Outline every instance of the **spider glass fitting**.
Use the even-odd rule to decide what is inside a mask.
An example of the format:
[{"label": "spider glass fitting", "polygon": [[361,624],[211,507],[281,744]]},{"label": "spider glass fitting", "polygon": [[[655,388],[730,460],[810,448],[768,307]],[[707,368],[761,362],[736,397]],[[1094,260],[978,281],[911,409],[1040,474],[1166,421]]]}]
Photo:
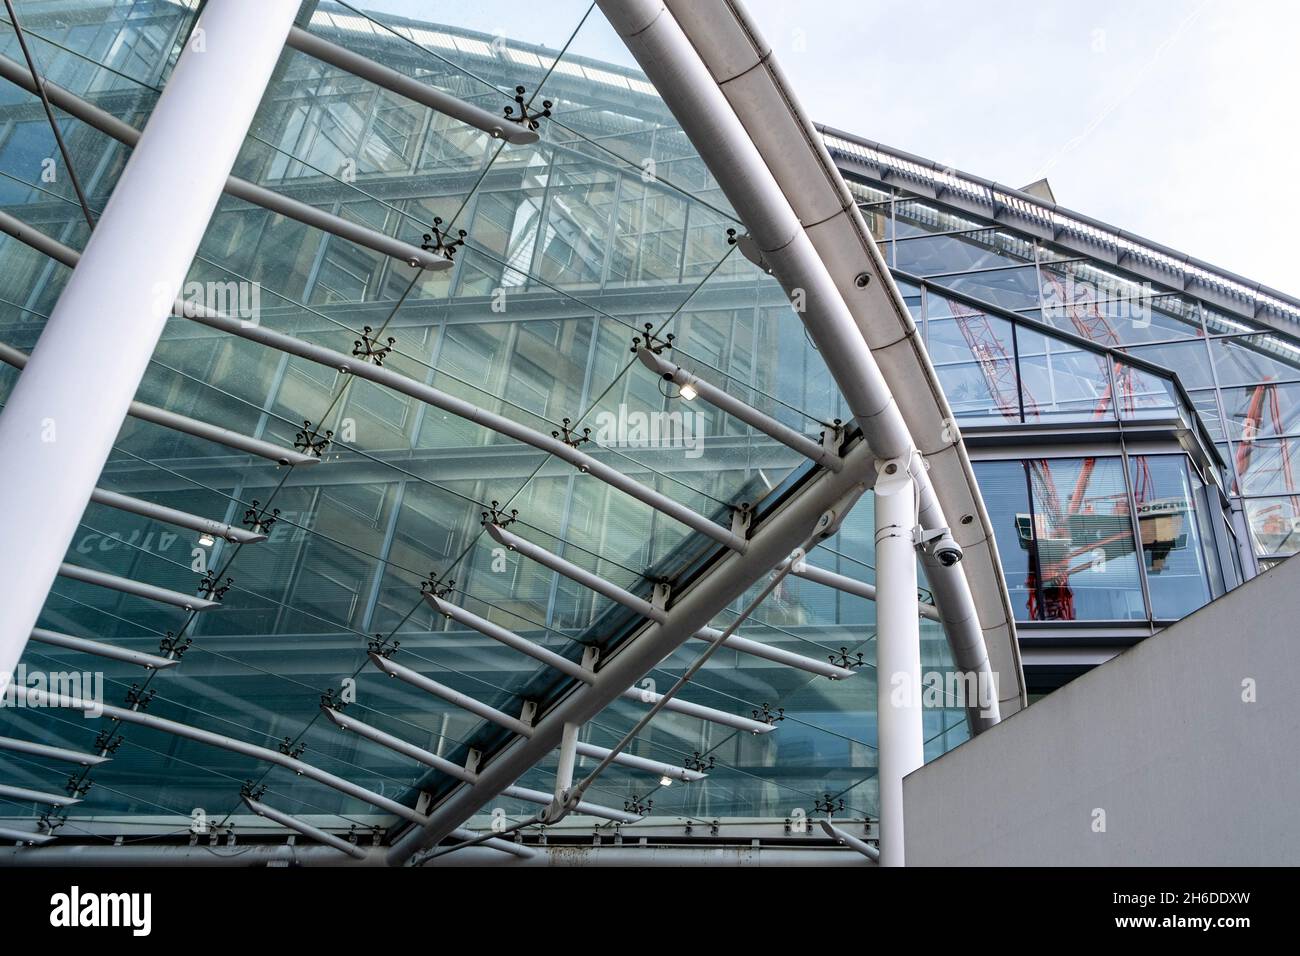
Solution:
[{"label": "spider glass fitting", "polygon": [[436,573],[431,571],[425,580],[420,583],[421,594],[430,594],[439,599],[445,598],[454,591],[455,579],[449,579],[444,582]]},{"label": "spider glass fitting", "polygon": [[297,432],[294,443],[294,449],[310,454],[319,459],[332,440],[333,430],[325,430],[322,438],[317,429],[313,429],[312,424],[309,420],[304,420],[303,429]]},{"label": "spider glass fitting", "polygon": [[423,235],[424,242],[420,247],[425,251],[440,254],[449,261],[453,261],[456,251],[464,244],[464,240],[467,234],[465,230],[458,230],[455,238],[449,240],[450,232],[441,230],[443,220],[439,217],[435,217],[430,232]]},{"label": "spider glass fitting", "polygon": [[68,796],[78,799],[83,798],[93,786],[93,781],[73,775],[65,782],[64,789]]},{"label": "spider glass fitting", "polygon": [[575,449],[585,443],[590,441],[590,428],[584,427],[580,436],[575,428],[571,428],[571,418],[565,417],[562,421],[561,429],[551,431],[552,437],[560,440],[565,444]]},{"label": "spider glass fitting", "polygon": [[185,638],[181,644],[181,638],[168,630],[165,637],[160,640],[159,650],[170,659],[180,660],[193,643],[193,638]]},{"label": "spider glass fitting", "polygon": [[642,347],[657,355],[661,355],[665,348],[671,348],[675,337],[671,332],[661,339],[655,335],[653,323],[644,323],[644,335],[637,335],[633,337],[630,352],[635,353]]},{"label": "spider glass fitting", "polygon": [[269,513],[264,510],[259,510],[261,506],[259,500],[255,499],[251,503],[253,507],[245,510],[242,523],[255,533],[264,534],[275,524],[280,514],[280,508],[272,509]]},{"label": "spider glass fitting", "polygon": [[754,719],[772,725],[785,719],[784,708],[779,706],[774,712],[768,703],[764,702],[761,706],[761,710],[752,710]]},{"label": "spider glass fitting", "polygon": [[233,584],[233,577],[227,577],[224,584],[218,585],[219,576],[214,576],[211,572],[202,578],[198,586],[204,598],[220,602]]},{"label": "spider glass fitting", "polygon": [[518,124],[532,131],[537,131],[540,126],[540,119],[551,117],[552,100],[542,100],[542,111],[531,111],[525,101],[526,88],[520,85],[515,88],[516,95],[514,99],[519,111],[518,116],[514,115],[515,107],[506,106],[504,110],[504,115],[507,120]]},{"label": "spider glass fitting", "polygon": [[279,744],[279,749],[281,753],[293,759],[299,759],[307,748],[305,742],[300,742],[295,746],[291,737],[285,736]]},{"label": "spider glass fitting", "polygon": [[368,641],[368,652],[386,659],[391,659],[400,647],[400,641],[394,640],[384,637],[380,634],[375,634],[373,638]]},{"label": "spider glass fitting", "polygon": [[488,510],[481,512],[483,526],[494,525],[503,529],[518,520],[518,509],[512,509],[507,513],[502,508],[501,504],[496,500],[492,500]]},{"label": "spider glass fitting", "polygon": [[252,780],[245,780],[241,786],[240,791],[241,798],[257,800],[264,796],[268,789],[266,784],[255,786]]},{"label": "spider glass fitting", "polygon": [[145,690],[134,682],[125,694],[125,701],[127,705],[141,711],[146,711],[157,694],[157,689]]},{"label": "spider glass fitting", "polygon": [[709,756],[706,761],[699,751],[695,751],[693,757],[687,759],[683,762],[683,766],[690,771],[703,772],[714,769],[716,760],[715,756]]},{"label": "spider glass fitting", "polygon": [[392,350],[397,340],[393,337],[387,337],[385,345],[379,345],[379,337],[371,335],[373,328],[367,325],[363,329],[363,334],[361,339],[355,341],[352,353],[354,357],[364,358],[377,366],[382,366],[386,358]]},{"label": "spider glass fitting", "polygon": [[842,797],[836,802],[832,795],[827,793],[824,798],[815,800],[814,807],[816,811],[825,813],[829,816],[836,812],[842,812],[845,808],[845,802]]},{"label": "spider glass fitting", "polygon": [[630,800],[626,800],[624,807],[625,812],[635,814],[638,816],[644,816],[653,808],[653,800],[647,800],[643,803],[638,796],[634,795]]},{"label": "spider glass fitting", "polygon": [[848,653],[848,648],[842,646],[837,654],[828,655],[829,660],[833,665],[844,668],[858,668],[865,665],[864,657],[862,652],[858,652],[855,658]]}]

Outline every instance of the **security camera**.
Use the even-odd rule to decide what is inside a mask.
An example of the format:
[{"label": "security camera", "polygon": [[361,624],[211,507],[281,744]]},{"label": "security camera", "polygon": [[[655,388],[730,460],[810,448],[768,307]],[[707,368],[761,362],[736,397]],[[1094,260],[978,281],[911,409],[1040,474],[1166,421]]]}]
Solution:
[{"label": "security camera", "polygon": [[926,553],[933,556],[945,567],[950,567],[961,561],[963,557],[963,551],[959,544],[954,540],[948,527],[933,529],[916,529],[917,544]]},{"label": "security camera", "polygon": [[933,553],[943,566],[950,567],[961,561],[963,557],[963,550],[946,531],[941,538],[933,544]]}]

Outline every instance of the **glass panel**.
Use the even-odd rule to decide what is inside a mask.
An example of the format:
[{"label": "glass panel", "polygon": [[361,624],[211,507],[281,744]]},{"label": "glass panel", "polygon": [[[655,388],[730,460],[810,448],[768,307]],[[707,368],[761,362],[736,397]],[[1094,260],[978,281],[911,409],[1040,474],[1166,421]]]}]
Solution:
[{"label": "glass panel", "polygon": [[989,424],[1021,420],[1012,326],[1009,321],[930,291],[927,295],[927,347],[950,405],[962,423]]},{"label": "glass panel", "polygon": [[1300,380],[1300,348],[1274,335],[1259,335],[1239,338],[1209,340],[1220,387],[1250,385],[1267,382]]},{"label": "glass panel", "polygon": [[1020,517],[1030,513],[1029,488],[1024,464],[1019,461],[976,461],[973,465],[980,491],[990,517],[1015,617],[1019,621],[1030,620],[1030,610],[1039,606],[1037,583],[1030,570],[1030,548],[1020,532]]},{"label": "glass panel", "polygon": [[1203,542],[1195,513],[1200,504],[1185,457],[1180,455],[1164,456],[1133,456],[1129,461],[1148,588],[1154,618],[1174,621],[1199,608],[1211,599],[1205,552],[1214,542]]},{"label": "glass panel", "polygon": [[1177,375],[1185,389],[1213,387],[1215,383],[1204,343],[1199,341],[1134,347],[1125,347],[1122,351],[1161,367]]},{"label": "glass panel", "polygon": [[1300,550],[1300,496],[1248,499],[1244,504],[1254,550],[1257,555],[1292,554]]},{"label": "glass panel", "polygon": [[1264,384],[1251,387],[1229,388],[1221,391],[1230,437],[1237,439],[1270,438],[1300,433],[1300,384]]},{"label": "glass panel", "polygon": [[1058,420],[1065,421],[1114,420],[1115,404],[1111,391],[1107,357],[1028,329],[1018,328],[1017,333],[1026,421]]},{"label": "glass panel", "polygon": [[1236,445],[1237,452],[1236,463],[1241,483],[1241,493],[1251,495],[1300,491],[1295,477],[1300,474],[1300,440],[1283,438],[1275,440],[1240,442]]}]

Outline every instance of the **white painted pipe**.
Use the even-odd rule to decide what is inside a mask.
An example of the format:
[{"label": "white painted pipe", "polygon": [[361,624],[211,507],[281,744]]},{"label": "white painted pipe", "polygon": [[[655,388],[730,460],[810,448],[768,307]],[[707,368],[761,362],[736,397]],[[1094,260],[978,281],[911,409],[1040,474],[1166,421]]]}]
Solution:
[{"label": "white painted pipe", "polygon": [[905,827],[903,797],[903,778],[924,764],[924,746],[916,559],[913,532],[916,525],[915,490],[906,466],[912,460],[909,456],[882,463],[875,488],[875,540],[878,588],[876,654],[877,681],[878,773],[880,820],[880,865],[904,866]]},{"label": "white painted pipe", "polygon": [[[0,499],[10,507],[0,535],[0,692],[8,685],[161,334],[282,49],[299,5],[293,0],[269,0],[254,5],[240,0],[210,0],[196,24],[206,40],[202,51],[186,46],[92,234],[0,416]],[[202,142],[196,149],[195,123],[202,123]]]}]

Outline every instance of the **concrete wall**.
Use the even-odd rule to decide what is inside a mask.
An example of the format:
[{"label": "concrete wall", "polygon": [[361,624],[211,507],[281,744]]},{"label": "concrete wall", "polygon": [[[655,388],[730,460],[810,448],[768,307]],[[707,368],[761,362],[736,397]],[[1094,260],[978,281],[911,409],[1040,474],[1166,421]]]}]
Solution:
[{"label": "concrete wall", "polygon": [[[1284,563],[1059,690],[905,778],[907,865],[1213,865],[1300,864],[1300,557]],[[1243,702],[1245,679],[1255,681],[1256,702]],[[1104,810],[1105,832],[1098,832],[1096,810]]]}]

